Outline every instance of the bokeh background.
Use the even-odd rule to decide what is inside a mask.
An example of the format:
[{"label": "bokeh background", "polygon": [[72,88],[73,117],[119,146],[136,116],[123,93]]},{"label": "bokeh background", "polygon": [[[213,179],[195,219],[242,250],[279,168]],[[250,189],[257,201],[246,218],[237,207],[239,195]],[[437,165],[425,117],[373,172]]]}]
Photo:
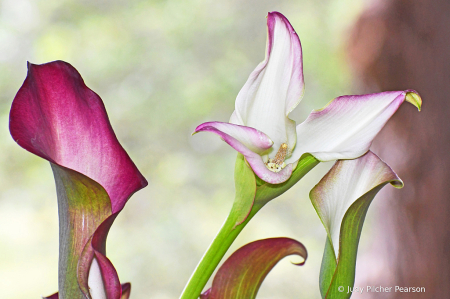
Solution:
[{"label": "bokeh background", "polygon": [[[38,64],[60,59],[71,63],[82,75],[87,85],[102,97],[119,140],[149,182],[149,186],[132,197],[112,227],[107,244],[108,255],[118,271],[121,281],[132,283],[132,298],[168,299],[178,297],[196,265],[228,214],[234,195],[233,171],[236,153],[218,138],[206,133],[191,136],[193,129],[200,123],[213,120],[227,121],[233,110],[235,97],[254,67],[265,58],[266,12],[277,10],[286,15],[300,36],[303,48],[306,93],[303,101],[291,116],[298,122],[304,120],[311,110],[322,107],[335,97],[363,90],[377,91],[381,84],[361,80],[366,66],[360,63],[370,49],[380,49],[375,42],[364,48],[354,39],[356,22],[367,10],[372,11],[372,2],[348,0],[276,0],[221,1],[209,0],[0,0],[0,287],[3,298],[37,298],[41,295],[49,295],[57,290],[58,237],[57,203],[53,177],[48,163],[20,148],[8,134],[8,117],[11,102],[26,76],[26,61]],[[267,277],[257,298],[319,298],[318,278],[325,237],[325,232],[309,200],[308,193],[332,165],[323,162],[293,188],[269,204],[254,218],[234,244],[229,253],[246,243],[263,238],[285,236],[300,240],[309,250],[309,259],[304,267],[291,266],[288,259],[281,261]],[[377,198],[368,214],[359,251],[362,262],[358,273],[364,279],[375,277],[368,274],[374,266],[373,248],[374,236],[383,236],[379,229],[380,215],[389,199]],[[356,71],[361,77],[352,76],[351,65]],[[354,46],[349,59],[348,43]],[[399,87],[389,86],[384,89],[403,89]]]}]

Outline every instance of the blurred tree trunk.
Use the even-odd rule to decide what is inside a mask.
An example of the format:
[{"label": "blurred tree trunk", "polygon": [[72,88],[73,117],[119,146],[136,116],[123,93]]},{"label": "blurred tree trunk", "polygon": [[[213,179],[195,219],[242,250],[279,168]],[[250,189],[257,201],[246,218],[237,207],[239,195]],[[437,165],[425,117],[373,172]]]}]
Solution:
[{"label": "blurred tree trunk", "polygon": [[403,190],[385,192],[379,219],[378,236],[375,240],[371,267],[368,262],[364,270],[356,274],[365,277],[365,284],[373,285],[414,287],[421,286],[426,287],[426,292],[421,294],[395,292],[366,294],[364,298],[450,298],[450,88],[450,0],[393,0],[378,2],[364,12],[354,26],[348,50],[349,56],[356,75],[359,91],[368,92],[409,89],[416,89],[423,98],[423,111],[419,113],[410,105],[404,104],[376,139],[373,148],[399,175],[406,182]]}]

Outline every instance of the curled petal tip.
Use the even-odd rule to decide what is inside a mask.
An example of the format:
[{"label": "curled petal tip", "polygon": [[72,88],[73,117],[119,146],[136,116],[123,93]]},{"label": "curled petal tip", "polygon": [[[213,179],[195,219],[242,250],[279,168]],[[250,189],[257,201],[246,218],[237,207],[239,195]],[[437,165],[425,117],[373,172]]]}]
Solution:
[{"label": "curled petal tip", "polygon": [[404,187],[404,185],[403,181],[399,178],[391,181],[390,180],[390,184],[394,187],[398,189],[400,189]]},{"label": "curled petal tip", "polygon": [[249,127],[227,123],[219,122],[207,122],[200,125],[195,129],[195,133],[206,131],[212,132],[217,134],[234,148],[236,149],[233,141],[231,145],[224,137],[224,134],[232,137],[234,141],[239,142],[252,151],[257,153],[261,153],[268,149],[272,147],[273,142],[267,135],[260,131],[256,129]]},{"label": "curled petal tip", "polygon": [[418,108],[419,111],[421,111],[422,101],[422,99],[420,95],[414,90],[406,90],[405,100],[413,105]]},{"label": "curled petal tip", "polygon": [[268,239],[258,240],[245,245],[233,253],[220,268],[213,280],[211,289],[203,293],[201,299],[218,298],[239,298],[254,299],[262,283],[267,275],[280,260],[291,255],[296,255],[306,260],[307,256],[307,251],[303,244],[295,240],[287,238],[272,238]]}]

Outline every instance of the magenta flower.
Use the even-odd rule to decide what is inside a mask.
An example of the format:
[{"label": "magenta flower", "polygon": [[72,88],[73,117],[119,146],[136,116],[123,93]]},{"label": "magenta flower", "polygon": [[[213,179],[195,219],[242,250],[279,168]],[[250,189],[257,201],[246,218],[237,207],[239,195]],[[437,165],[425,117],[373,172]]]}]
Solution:
[{"label": "magenta flower", "polygon": [[217,134],[234,149],[243,154],[256,175],[267,183],[279,184],[288,180],[303,154],[308,153],[320,161],[330,161],[340,159],[353,159],[361,156],[368,151],[373,139],[388,120],[405,100],[420,108],[422,99],[414,90],[384,92],[375,94],[344,96],[338,97],[322,109],[313,111],[305,121],[298,125],[288,116],[300,102],[304,92],[304,84],[302,62],[302,51],[300,41],[295,31],[287,19],[279,12],[270,12],[267,17],[268,37],[266,57],[250,75],[237,97],[234,110],[229,123],[217,122],[207,122],[198,126],[194,132],[209,131]]},{"label": "magenta flower", "polygon": [[49,161],[55,177],[57,192],[60,227],[59,293],[49,298],[75,299],[80,298],[97,298],[118,299],[129,297],[130,284],[121,285],[115,269],[106,256],[106,240],[107,234],[115,218],[133,193],[146,186],[147,182],[138,170],[118,141],[109,122],[105,108],[99,96],[87,87],[77,70],[67,63],[60,61],[39,65],[28,64],[28,75],[13,102],[10,114],[10,132],[15,141],[26,150]]}]

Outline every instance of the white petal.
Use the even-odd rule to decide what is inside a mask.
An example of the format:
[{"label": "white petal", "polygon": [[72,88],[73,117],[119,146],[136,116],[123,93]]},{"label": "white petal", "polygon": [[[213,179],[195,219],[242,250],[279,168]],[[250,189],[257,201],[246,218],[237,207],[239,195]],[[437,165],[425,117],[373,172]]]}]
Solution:
[{"label": "white petal", "polygon": [[107,299],[107,297],[105,289],[101,272],[99,265],[96,258],[95,257],[92,261],[91,266],[89,272],[88,280],[89,292],[92,298],[93,299]]},{"label": "white petal", "polygon": [[389,182],[397,187],[402,187],[403,183],[391,168],[373,153],[370,151],[363,156],[357,159],[351,160],[338,160],[333,167],[311,191],[310,196],[325,227],[331,238],[336,256],[338,256],[339,245],[340,227],[345,214],[352,204],[363,195],[380,185]]},{"label": "white petal", "polygon": [[304,86],[302,64],[302,53],[300,40],[289,22],[282,14],[273,11],[267,17],[268,37],[266,59],[256,67],[239,93],[236,100],[236,109],[229,122],[255,128],[267,134],[274,141],[273,156],[283,142],[289,145],[295,145],[295,139],[291,140],[294,135],[289,133],[287,128],[292,121],[286,116],[295,108],[300,101],[303,94]]},{"label": "white petal", "polygon": [[[293,154],[286,162],[292,162],[298,160],[303,153],[310,153],[316,157],[319,161],[328,161],[340,159],[353,159],[362,155],[367,152],[374,138],[400,106],[406,100],[414,104],[419,108],[421,103],[420,97],[415,91],[410,90],[406,91],[395,91],[363,95],[343,96],[339,97],[334,100],[324,108],[320,110],[313,111],[305,121],[297,126],[297,144]],[[418,103],[413,103],[412,98],[416,99]]]}]

